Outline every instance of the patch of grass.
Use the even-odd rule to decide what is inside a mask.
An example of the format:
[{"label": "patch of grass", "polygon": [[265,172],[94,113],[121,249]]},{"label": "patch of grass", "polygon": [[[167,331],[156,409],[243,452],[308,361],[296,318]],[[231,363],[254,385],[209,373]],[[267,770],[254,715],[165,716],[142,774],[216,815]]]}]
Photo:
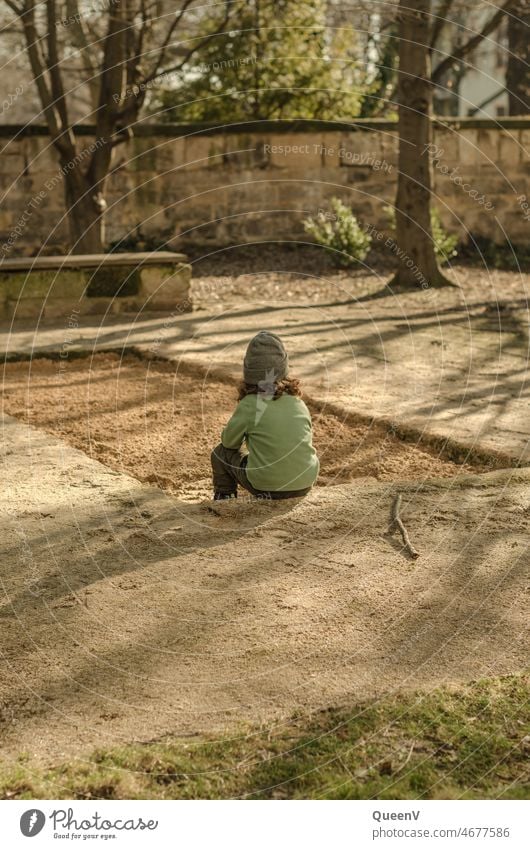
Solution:
[{"label": "patch of grass", "polygon": [[203,738],[172,739],[96,752],[89,760],[66,763],[50,769],[33,769],[23,755],[16,765],[0,771],[0,797],[5,798],[152,799],[229,798],[331,798],[335,799],[494,798],[530,798],[530,721],[527,676],[514,676],[486,680],[456,689],[440,689],[429,694],[408,694],[357,707],[354,711],[327,710],[309,718],[299,715],[287,722],[266,728],[242,729],[241,735],[216,739]]}]

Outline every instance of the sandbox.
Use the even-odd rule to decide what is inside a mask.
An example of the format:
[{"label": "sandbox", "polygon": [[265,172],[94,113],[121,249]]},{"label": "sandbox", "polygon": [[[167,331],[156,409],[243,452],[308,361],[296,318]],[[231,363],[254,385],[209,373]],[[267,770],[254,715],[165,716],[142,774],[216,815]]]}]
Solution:
[{"label": "sandbox", "polygon": [[[181,363],[142,360],[132,354],[98,353],[91,357],[81,357],[68,360],[40,358],[8,364],[4,373],[4,412],[60,437],[113,469],[126,472],[141,481],[151,483],[187,501],[196,501],[211,496],[209,455],[237,402],[235,383],[210,377]],[[423,444],[406,443],[382,425],[353,423],[350,419],[313,407],[309,401],[313,417],[314,441],[322,464],[318,487],[355,481],[360,485],[368,482],[450,477],[471,471],[485,471],[492,468],[482,461],[457,464],[439,455],[440,451]]]}]

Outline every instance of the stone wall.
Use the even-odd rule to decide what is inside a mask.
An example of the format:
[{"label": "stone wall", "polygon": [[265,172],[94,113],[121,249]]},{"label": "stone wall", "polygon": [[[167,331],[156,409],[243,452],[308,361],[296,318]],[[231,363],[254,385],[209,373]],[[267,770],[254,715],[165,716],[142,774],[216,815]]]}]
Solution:
[{"label": "stone wall", "polygon": [[[384,207],[394,200],[397,174],[397,125],[386,121],[359,121],[352,125],[317,122],[260,122],[223,128],[143,124],[127,147],[119,148],[115,168],[108,185],[107,239],[109,243],[122,239],[165,241],[173,249],[263,240],[304,239],[303,217],[329,207],[330,197],[339,196],[352,207],[366,226],[382,228],[388,223]],[[450,119],[435,123],[433,155],[435,179],[435,201],[445,225],[465,239],[478,234],[501,243],[508,237],[515,243],[528,243],[530,210],[524,198],[530,196],[530,119],[506,118],[496,120]],[[0,186],[4,198],[0,210],[0,247],[10,241],[7,255],[13,256],[66,250],[67,232],[57,161],[44,127],[1,127]],[[90,144],[90,128],[79,128],[79,148]]]},{"label": "stone wall", "polygon": [[0,320],[17,320],[40,316],[46,318],[66,317],[70,314],[81,315],[115,313],[133,313],[157,310],[182,313],[191,309],[191,266],[184,262],[183,254],[158,251],[150,253],[118,253],[86,256],[72,255],[61,257],[14,258],[0,262]]}]

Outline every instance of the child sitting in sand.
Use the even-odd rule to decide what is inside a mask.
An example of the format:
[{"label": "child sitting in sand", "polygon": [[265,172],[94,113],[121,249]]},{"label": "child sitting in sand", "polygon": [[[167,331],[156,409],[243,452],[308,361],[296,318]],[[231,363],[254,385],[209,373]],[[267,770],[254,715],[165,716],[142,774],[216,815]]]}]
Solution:
[{"label": "child sitting in sand", "polygon": [[[222,433],[221,442],[211,454],[215,500],[237,497],[237,484],[257,497],[279,499],[305,496],[318,477],[319,462],[312,444],[312,429],[310,413],[302,399],[299,380],[288,377],[288,355],[280,338],[272,333],[262,330],[249,343],[244,360],[244,379],[240,387],[238,406]],[[244,441],[249,454],[241,450]]]}]

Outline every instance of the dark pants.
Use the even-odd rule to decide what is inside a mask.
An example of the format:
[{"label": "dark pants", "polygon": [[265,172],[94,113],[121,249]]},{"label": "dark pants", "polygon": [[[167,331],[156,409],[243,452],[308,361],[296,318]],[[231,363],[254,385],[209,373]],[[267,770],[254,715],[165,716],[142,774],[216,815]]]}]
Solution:
[{"label": "dark pants", "polygon": [[246,473],[247,455],[243,454],[240,449],[229,449],[220,444],[212,451],[211,458],[214,490],[216,494],[231,495],[237,495],[237,484],[258,498],[279,499],[302,497],[309,493],[311,488],[291,491],[261,491],[254,488],[249,481]]}]

